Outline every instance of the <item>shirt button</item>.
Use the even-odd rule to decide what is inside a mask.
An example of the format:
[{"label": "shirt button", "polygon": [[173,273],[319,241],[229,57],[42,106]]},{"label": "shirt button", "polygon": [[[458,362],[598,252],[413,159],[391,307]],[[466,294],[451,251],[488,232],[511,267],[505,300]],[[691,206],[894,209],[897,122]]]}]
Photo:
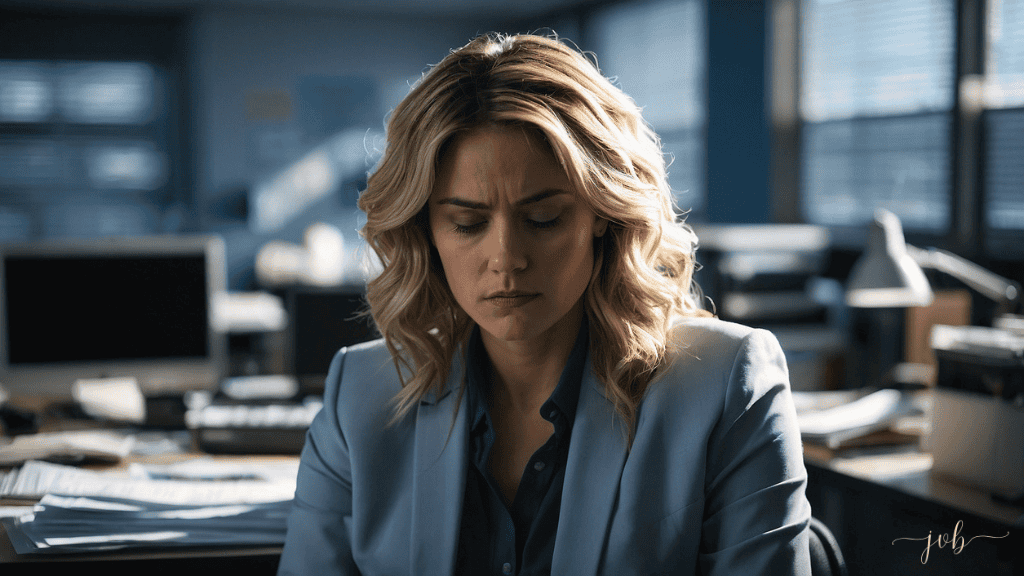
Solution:
[{"label": "shirt button", "polygon": [[549,412],[549,420],[551,420],[555,419],[558,413],[556,410],[553,410]]},{"label": "shirt button", "polygon": [[533,466],[534,470],[538,472],[542,471],[545,467],[545,463],[541,461],[536,461]]},{"label": "shirt button", "polygon": [[507,576],[512,574],[512,565],[509,563],[504,563],[502,567],[502,573]]}]

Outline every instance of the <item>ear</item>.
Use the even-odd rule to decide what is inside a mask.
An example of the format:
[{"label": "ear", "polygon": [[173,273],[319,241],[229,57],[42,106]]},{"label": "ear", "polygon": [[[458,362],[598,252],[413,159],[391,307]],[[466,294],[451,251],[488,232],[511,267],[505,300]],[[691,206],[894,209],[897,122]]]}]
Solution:
[{"label": "ear", "polygon": [[593,229],[594,237],[602,237],[606,233],[609,222],[608,220],[597,216]]}]

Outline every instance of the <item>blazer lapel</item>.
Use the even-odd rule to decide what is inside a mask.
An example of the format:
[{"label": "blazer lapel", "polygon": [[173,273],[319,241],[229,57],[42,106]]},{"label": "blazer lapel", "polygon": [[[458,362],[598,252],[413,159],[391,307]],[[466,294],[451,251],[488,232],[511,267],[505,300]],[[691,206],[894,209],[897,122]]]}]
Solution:
[{"label": "blazer lapel", "polygon": [[[416,419],[414,469],[414,481],[412,499],[410,574],[453,574],[464,495],[467,464],[465,399],[456,405],[458,384],[462,376],[462,363],[454,362],[445,395],[424,400],[418,408]],[[453,411],[458,411],[453,426]]]},{"label": "blazer lapel", "polygon": [[627,456],[627,438],[624,424],[615,412],[612,403],[604,396],[603,387],[589,368],[584,374],[569,450],[552,565],[552,574],[597,574],[601,557],[606,547],[606,539],[617,499],[620,479]]}]

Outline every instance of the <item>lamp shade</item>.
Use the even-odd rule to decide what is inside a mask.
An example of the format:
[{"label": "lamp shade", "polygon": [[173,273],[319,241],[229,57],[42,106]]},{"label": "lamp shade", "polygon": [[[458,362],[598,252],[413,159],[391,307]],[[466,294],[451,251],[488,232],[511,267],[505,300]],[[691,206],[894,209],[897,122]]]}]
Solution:
[{"label": "lamp shade", "polygon": [[878,308],[924,306],[931,304],[933,293],[922,269],[907,251],[901,224],[897,216],[889,211],[880,208],[875,214],[874,221],[869,230],[867,249],[853,267],[847,286],[846,301],[849,306],[862,308]]}]

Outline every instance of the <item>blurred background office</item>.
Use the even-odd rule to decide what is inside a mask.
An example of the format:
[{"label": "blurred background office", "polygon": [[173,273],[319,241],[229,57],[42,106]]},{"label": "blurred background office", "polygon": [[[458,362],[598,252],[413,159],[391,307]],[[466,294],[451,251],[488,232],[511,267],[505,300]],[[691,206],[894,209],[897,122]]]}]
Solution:
[{"label": "blurred background office", "polygon": [[[1019,502],[1024,489],[1024,332],[1020,293],[1024,277],[1024,0],[0,0],[0,383],[10,394],[70,397],[107,418],[223,432],[225,413],[201,414],[221,401],[245,404],[287,401],[297,412],[288,434],[196,437],[206,451],[298,451],[336,348],[375,337],[373,327],[358,315],[363,287],[376,268],[357,235],[364,220],[355,203],[384,147],[384,120],[430,64],[483,31],[555,33],[594,54],[603,72],[635,99],[662,140],[676,203],[700,237],[698,279],[719,317],[773,330],[784,347],[794,390],[853,392],[844,402],[883,387],[902,393],[874,398],[875,420],[858,432],[885,432],[913,390],[937,391],[917,431],[881,441],[912,444],[924,466],[913,470],[901,454],[894,477],[899,487],[924,486],[928,514],[941,501],[958,518],[996,518],[986,534],[1021,524]],[[815,513],[824,517],[859,567],[916,561],[916,555],[878,556],[901,531],[862,547],[860,528],[903,510],[901,504],[858,505],[856,484],[845,494],[824,480],[832,468],[809,466]],[[968,517],[957,503],[973,501],[928,475],[944,472],[985,492]],[[835,418],[820,418],[830,463]],[[216,392],[186,407],[183,391]],[[1016,541],[999,550],[999,559],[1013,560]],[[921,532],[946,528],[920,521]],[[807,455],[815,436],[803,430]],[[932,441],[916,443],[930,425]]]},{"label": "blurred background office", "polygon": [[[778,329],[798,377],[842,387],[850,375],[842,349],[882,333],[906,332],[904,315],[862,317],[842,304],[843,286],[863,250],[875,210],[885,208],[900,218],[908,243],[945,249],[1019,283],[1024,277],[1024,3],[1019,0],[912,0],[893,2],[862,0],[533,0],[396,0],[6,0],[0,3],[0,241],[7,243],[133,236],[211,234],[224,238],[227,288],[233,291],[361,285],[374,270],[356,232],[363,222],[354,202],[382,151],[384,118],[431,62],[482,31],[552,31],[595,53],[601,68],[638,102],[663,141],[678,206],[704,237],[700,278],[717,312],[725,318]],[[991,324],[996,305],[969,292],[958,308],[966,323]],[[963,290],[958,281],[929,272],[932,285]],[[907,342],[897,338],[895,357],[876,361],[884,365],[903,359]]]}]

